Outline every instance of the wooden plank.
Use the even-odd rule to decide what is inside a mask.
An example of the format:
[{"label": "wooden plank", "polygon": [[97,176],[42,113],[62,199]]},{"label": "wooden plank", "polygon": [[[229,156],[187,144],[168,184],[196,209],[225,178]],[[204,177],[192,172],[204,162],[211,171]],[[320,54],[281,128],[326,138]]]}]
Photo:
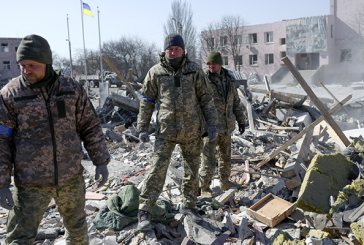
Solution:
[{"label": "wooden plank", "polygon": [[326,127],[327,129],[328,134],[331,136],[341,149],[345,149],[347,146],[341,139],[337,134],[333,128],[332,128],[325,120],[320,123],[320,124],[322,127]]},{"label": "wooden plank", "polygon": [[327,130],[329,128],[325,127],[321,130],[321,131],[319,135],[319,140]]},{"label": "wooden plank", "polygon": [[[326,90],[335,101],[337,103],[339,103],[338,99],[330,92],[322,82],[319,82],[322,87]],[[360,124],[358,120],[344,107],[342,107],[349,116],[356,120],[358,124],[358,128],[360,128]]]},{"label": "wooden plank", "polygon": [[254,121],[253,114],[252,110],[251,103],[248,102],[247,105],[247,107],[246,107],[248,115],[249,127],[250,130],[254,130],[255,129],[254,126]]},{"label": "wooden plank", "polygon": [[[269,155],[266,159],[260,162],[257,166],[259,168],[265,164],[280,153],[280,152],[284,150],[295,142],[321,122],[324,120],[324,116],[322,116],[316,120],[299,133],[290,140],[276,150],[275,150],[271,153]],[[350,95],[344,99],[341,103],[336,105],[331,109],[329,111],[330,114],[334,113],[336,111],[343,105],[340,104],[344,104],[349,101],[352,97],[352,95]]]},{"label": "wooden plank", "polygon": [[351,222],[355,222],[360,216],[364,214],[364,203],[360,205],[348,218]]},{"label": "wooden plank", "polygon": [[336,133],[341,140],[345,145],[346,147],[350,145],[350,142],[346,137],[334,120],[324,107],[319,99],[314,93],[310,87],[306,82],[301,75],[296,69],[294,65],[291,62],[288,57],[284,57],[282,60],[293,75],[297,80],[319,110],[321,113],[325,118]]},{"label": "wooden plank", "polygon": [[[304,99],[305,97],[305,95],[296,94],[292,93],[288,93],[282,92],[274,91],[274,96],[282,96],[282,98],[291,98]],[[264,89],[260,89],[252,87],[251,90],[251,92],[259,93],[263,93],[267,94],[267,91]],[[322,98],[320,97],[319,99],[324,102],[327,103],[333,103],[336,102],[332,99],[328,98]],[[279,98],[276,99],[280,100]],[[282,99],[281,101],[283,101]]]},{"label": "wooden plank", "polygon": [[223,204],[231,198],[237,190],[236,188],[232,188],[230,189],[225,191],[224,193],[214,199],[221,203]]}]

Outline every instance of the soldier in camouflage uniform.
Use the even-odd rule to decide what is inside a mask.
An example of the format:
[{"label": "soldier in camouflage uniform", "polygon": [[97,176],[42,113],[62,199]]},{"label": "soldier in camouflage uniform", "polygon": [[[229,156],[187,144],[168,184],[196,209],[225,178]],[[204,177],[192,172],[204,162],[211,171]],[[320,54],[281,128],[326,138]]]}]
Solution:
[{"label": "soldier in camouflage uniform", "polygon": [[220,182],[223,190],[233,187],[240,187],[240,185],[233,183],[229,180],[231,168],[231,134],[235,127],[235,120],[238,122],[240,134],[244,133],[245,129],[245,123],[244,108],[240,101],[236,87],[234,78],[229,74],[227,70],[222,67],[222,58],[220,52],[211,51],[207,59],[208,70],[206,72],[207,77],[214,92],[214,103],[218,112],[218,128],[219,134],[216,141],[209,141],[208,137],[203,137],[203,152],[200,175],[200,181],[201,195],[207,197],[212,197],[218,195],[209,188],[214,172],[216,164],[215,154],[216,146],[218,151],[218,166]]},{"label": "soldier in camouflage uniform", "polygon": [[[84,209],[85,203],[85,186],[81,161],[83,154],[81,140],[96,167],[96,180],[101,173],[103,178],[100,186],[106,182],[108,174],[107,165],[110,159],[100,122],[82,85],[52,68],[52,54],[48,42],[42,37],[35,35],[30,35],[23,38],[17,51],[17,60],[20,65],[22,74],[7,84],[0,92],[0,205],[10,210],[8,218],[6,244],[33,244],[37,234],[38,227],[50,201],[54,198],[63,220],[66,231],[66,244],[88,244],[87,226]],[[12,197],[10,190],[11,173],[14,166],[14,173],[15,189]]]},{"label": "soldier in camouflage uniform", "polygon": [[140,102],[140,109],[138,117],[138,126],[139,136],[143,142],[149,141],[148,127],[155,105],[157,109],[157,128],[155,134],[156,139],[152,164],[141,191],[138,217],[139,221],[138,228],[142,230],[151,229],[150,218],[150,213],[163,188],[172,152],[176,144],[180,144],[182,150],[184,174],[182,182],[183,204],[179,212],[190,216],[196,223],[203,221],[195,208],[198,186],[198,171],[202,146],[202,126],[201,122],[203,114],[208,126],[209,138],[212,141],[216,139],[218,133],[217,128],[217,112],[213,102],[213,94],[204,74],[199,65],[189,60],[184,52],[184,43],[182,37],[177,34],[170,34],[165,38],[164,52],[160,54],[160,63],[150,69],[144,81],[141,94],[143,98]]}]

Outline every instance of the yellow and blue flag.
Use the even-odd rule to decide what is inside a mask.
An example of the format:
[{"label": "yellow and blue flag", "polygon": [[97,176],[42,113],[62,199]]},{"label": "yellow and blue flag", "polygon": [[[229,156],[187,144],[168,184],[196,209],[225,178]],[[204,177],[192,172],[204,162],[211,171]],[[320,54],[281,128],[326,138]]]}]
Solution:
[{"label": "yellow and blue flag", "polygon": [[91,9],[88,4],[84,3],[83,4],[83,14],[93,17],[94,17],[93,12],[92,14]]}]

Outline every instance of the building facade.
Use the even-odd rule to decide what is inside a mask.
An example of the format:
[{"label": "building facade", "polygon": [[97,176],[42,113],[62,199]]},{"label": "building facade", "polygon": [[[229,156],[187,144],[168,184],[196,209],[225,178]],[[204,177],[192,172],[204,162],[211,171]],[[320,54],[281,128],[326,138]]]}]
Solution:
[{"label": "building facade", "polygon": [[5,84],[13,78],[18,76],[21,74],[20,67],[16,60],[16,52],[22,39],[20,38],[0,38],[0,79],[1,85]]},{"label": "building facade", "polygon": [[364,74],[364,2],[360,0],[330,0],[330,15],[308,17],[281,21],[273,23],[240,27],[232,34],[222,30],[211,30],[201,32],[202,61],[205,62],[208,54],[211,50],[219,50],[222,54],[224,67],[231,70],[241,71],[247,74],[254,73],[261,75],[269,75],[272,79],[277,73],[288,72],[281,60],[286,55],[298,70],[311,70],[313,77],[322,81],[331,82],[338,82],[342,80],[353,81],[363,80]]}]

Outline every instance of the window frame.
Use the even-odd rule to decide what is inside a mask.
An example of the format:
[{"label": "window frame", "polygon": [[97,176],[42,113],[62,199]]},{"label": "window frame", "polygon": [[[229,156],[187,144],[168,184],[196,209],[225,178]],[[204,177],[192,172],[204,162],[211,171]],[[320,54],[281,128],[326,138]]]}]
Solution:
[{"label": "window frame", "polygon": [[[265,39],[265,43],[267,44],[275,42],[273,40],[273,31],[269,31],[271,32],[267,32],[264,33]],[[270,34],[271,33],[271,36]]]},{"label": "window frame", "polygon": [[[258,64],[258,55],[256,54],[252,54],[254,55],[249,55],[249,65],[252,66],[257,66]],[[254,59],[255,56],[255,61]]]},{"label": "window frame", "polygon": [[220,36],[220,47],[224,47],[227,46],[228,40],[228,36],[224,35],[226,36]]},{"label": "window frame", "polygon": [[9,61],[3,61],[3,70],[11,70],[11,62]]},{"label": "window frame", "polygon": [[236,43],[236,45],[242,45],[242,35],[236,35],[235,34],[234,39]]},{"label": "window frame", "polygon": [[[274,54],[272,53],[268,53],[270,54],[265,54],[265,65],[269,65],[274,64]],[[273,60],[272,61],[272,62],[269,61]]]},{"label": "window frame", "polygon": [[[243,55],[237,55],[236,58],[236,62],[238,66],[242,66],[243,64]],[[242,62],[239,62],[240,61]]]},{"label": "window frame", "polygon": [[10,49],[9,43],[1,43],[1,51],[5,53],[11,52],[10,51],[9,47]]},{"label": "window frame", "polygon": [[[257,33],[250,33],[249,36],[249,44],[258,44],[258,38]],[[255,36],[255,42],[253,42],[254,40],[254,34]]]},{"label": "window frame", "polygon": [[228,56],[222,56],[222,66],[228,66]]}]

